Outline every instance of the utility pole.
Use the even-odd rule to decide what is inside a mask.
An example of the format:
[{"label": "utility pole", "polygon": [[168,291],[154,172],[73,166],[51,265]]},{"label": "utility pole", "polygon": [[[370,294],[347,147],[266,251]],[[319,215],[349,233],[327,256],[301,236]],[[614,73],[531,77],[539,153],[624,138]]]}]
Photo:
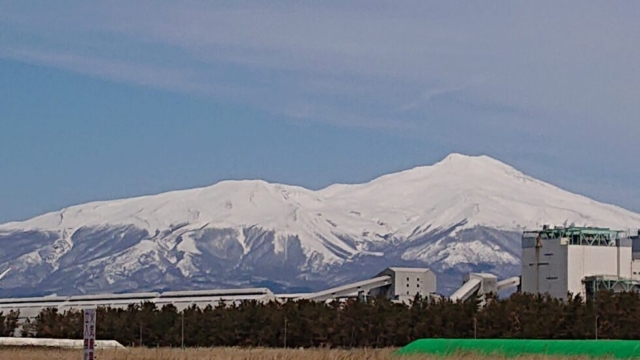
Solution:
[{"label": "utility pole", "polygon": [[477,339],[477,318],[475,317],[473,318],[474,324],[474,339]]},{"label": "utility pole", "polygon": [[181,347],[184,351],[185,348],[184,341],[184,309],[181,313]]},{"label": "utility pole", "polygon": [[140,322],[140,341],[139,346],[142,347],[142,322]]},{"label": "utility pole", "polygon": [[284,348],[287,348],[287,320],[285,316],[284,323]]}]

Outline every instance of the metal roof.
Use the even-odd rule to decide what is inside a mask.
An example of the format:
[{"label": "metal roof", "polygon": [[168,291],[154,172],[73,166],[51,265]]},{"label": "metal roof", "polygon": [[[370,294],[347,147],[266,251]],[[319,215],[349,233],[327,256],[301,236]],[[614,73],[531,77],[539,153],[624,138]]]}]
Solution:
[{"label": "metal roof", "polygon": [[409,272],[422,273],[431,271],[430,269],[426,268],[415,268],[397,267],[389,267],[388,270],[391,270],[395,272]]},{"label": "metal roof", "polygon": [[180,298],[184,297],[197,298],[228,296],[259,295],[263,295],[274,296],[269,288],[247,288],[245,289],[225,289],[186,291],[154,292],[114,294],[99,294],[71,296],[55,296],[22,298],[8,298],[0,299],[0,305],[6,304],[29,303],[62,303],[73,302],[96,301],[139,300],[139,302],[147,300],[162,298]]}]

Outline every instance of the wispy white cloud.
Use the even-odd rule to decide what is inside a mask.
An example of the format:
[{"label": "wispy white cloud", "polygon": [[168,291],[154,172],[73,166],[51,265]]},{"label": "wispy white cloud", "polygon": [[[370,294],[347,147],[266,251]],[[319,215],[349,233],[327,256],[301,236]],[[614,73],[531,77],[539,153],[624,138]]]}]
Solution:
[{"label": "wispy white cloud", "polygon": [[[101,4],[46,5],[47,9],[17,4],[3,4],[0,19],[8,34],[0,38],[0,44],[3,56],[133,84],[201,94],[252,105],[297,121],[320,121],[339,126],[412,129],[413,136],[455,135],[438,137],[467,144],[480,130],[495,141],[516,136],[533,138],[556,145],[565,138],[545,132],[549,129],[574,132],[582,136],[623,136],[628,142],[640,133],[639,113],[640,49],[636,44],[640,31],[636,15],[640,5],[627,2],[624,7],[595,4],[549,2],[492,4],[473,2],[456,3],[426,2],[358,2],[347,5],[339,2],[303,3],[149,2],[138,1]],[[474,140],[480,148],[485,139]]]},{"label": "wispy white cloud", "polygon": [[176,69],[164,68],[153,65],[143,64],[136,62],[127,62],[116,59],[109,59],[101,57],[93,57],[71,53],[63,53],[29,49],[2,48],[0,52],[0,58],[10,59],[38,65],[50,66],[90,76],[143,86],[148,86],[163,89],[212,94],[213,87],[200,86],[189,79],[196,78],[195,74],[187,69]]},{"label": "wispy white cloud", "polygon": [[422,105],[423,105],[440,96],[455,94],[463,90],[471,88],[473,85],[478,83],[478,81],[473,82],[469,82],[461,85],[439,88],[431,88],[423,91],[418,98],[402,106],[400,110],[407,111],[412,110],[417,108]]}]

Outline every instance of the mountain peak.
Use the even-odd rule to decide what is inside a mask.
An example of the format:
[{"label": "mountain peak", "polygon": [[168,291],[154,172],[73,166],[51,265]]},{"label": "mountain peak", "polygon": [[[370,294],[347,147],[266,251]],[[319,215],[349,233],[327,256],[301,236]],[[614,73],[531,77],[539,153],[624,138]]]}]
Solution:
[{"label": "mountain peak", "polygon": [[[1,269],[11,264],[16,270],[2,283],[10,286],[37,285],[50,290],[116,290],[149,284],[237,284],[249,274],[257,279],[279,279],[294,284],[353,276],[363,266],[383,267],[419,261],[433,269],[475,266],[483,272],[488,264],[499,269],[516,265],[521,230],[550,223],[601,226],[623,229],[640,227],[640,215],[568,192],[523,174],[514,168],[488,156],[472,156],[454,153],[437,163],[379,177],[365,184],[337,185],[317,191],[259,180],[223,181],[208,187],[114,201],[105,201],[73,206],[26,221],[0,225],[0,243],[11,245],[2,247]],[[338,277],[326,275],[338,268],[343,269]]]},{"label": "mountain peak", "polygon": [[443,164],[460,164],[464,165],[473,164],[477,164],[487,166],[497,166],[513,168],[501,161],[487,155],[469,155],[458,153],[451,153],[443,159],[434,165]]},{"label": "mountain peak", "polygon": [[271,183],[261,180],[227,180],[204,188],[178,191],[142,197],[77,205],[23,222],[4,224],[0,228],[35,228],[48,230],[117,223],[134,225],[153,231],[174,223],[223,224],[234,226],[268,223],[270,229],[295,228],[301,225],[301,215],[306,214],[306,220],[313,222],[316,214],[344,220],[342,229],[346,229],[352,213],[361,213],[357,228],[366,232],[368,222],[392,216],[394,221],[385,221],[396,234],[404,234],[410,227],[419,225],[450,226],[464,222],[469,226],[482,225],[513,229],[538,225],[542,221],[557,223],[567,221],[597,225],[619,226],[630,216],[637,220],[636,214],[610,205],[596,203],[582,196],[573,194],[533,178],[500,161],[486,155],[471,156],[459,153],[453,153],[436,163],[378,177],[367,183],[346,185],[337,184],[318,191],[310,190],[302,187]]},{"label": "mountain peak", "polygon": [[482,158],[487,156],[483,155],[480,155],[476,156],[472,155],[468,155],[460,153],[451,153],[445,157],[442,161],[448,161],[446,162],[457,161],[464,161],[472,159],[477,159]]}]

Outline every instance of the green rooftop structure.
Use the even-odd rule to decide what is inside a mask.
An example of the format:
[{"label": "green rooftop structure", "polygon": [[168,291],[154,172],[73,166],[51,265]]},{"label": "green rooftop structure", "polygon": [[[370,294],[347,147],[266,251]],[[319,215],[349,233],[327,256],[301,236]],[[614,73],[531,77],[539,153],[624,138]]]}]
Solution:
[{"label": "green rooftop structure", "polygon": [[586,227],[546,227],[541,230],[531,231],[525,231],[523,234],[523,247],[525,243],[529,244],[534,240],[538,240],[542,241],[552,239],[566,239],[569,245],[611,246],[615,246],[622,239],[626,239],[626,235],[625,231],[616,230],[612,230],[608,228]]},{"label": "green rooftop structure", "polygon": [[594,298],[600,291],[623,292],[640,292],[640,280],[635,279],[621,278],[613,276],[588,276],[583,281],[587,296],[587,298]]},{"label": "green rooftop structure", "polygon": [[524,232],[522,236],[521,277],[521,291],[536,294],[548,294],[554,297],[565,299],[570,295],[581,295],[583,299],[593,295],[600,289],[609,289],[615,291],[628,291],[636,288],[635,283],[640,282],[640,261],[635,261],[631,238],[626,231],[597,227],[554,227],[546,226],[539,230]]}]

